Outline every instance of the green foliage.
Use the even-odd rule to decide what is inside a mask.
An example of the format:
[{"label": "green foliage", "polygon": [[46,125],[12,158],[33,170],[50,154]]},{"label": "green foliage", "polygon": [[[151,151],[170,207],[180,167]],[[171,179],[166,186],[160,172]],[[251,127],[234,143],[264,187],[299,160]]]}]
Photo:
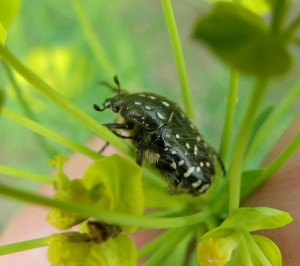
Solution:
[{"label": "green foliage", "polygon": [[[141,185],[141,178],[142,172],[140,167],[124,158],[118,155],[112,155],[112,156],[97,160],[87,168],[81,179],[69,180],[62,171],[62,165],[67,159],[61,156],[56,156],[54,160],[49,163],[56,164],[57,172],[55,179],[55,186],[56,192],[55,199],[59,200],[90,204],[95,207],[106,210],[126,213],[138,216],[142,215],[144,206],[143,191]],[[62,230],[68,229],[88,218],[75,214],[69,213],[56,209],[51,209],[47,216],[47,220],[54,226]],[[126,232],[131,233],[135,231],[137,227],[129,226],[122,226],[122,230]]]},{"label": "green foliage", "polygon": [[197,250],[199,262],[203,265],[210,265],[210,263],[215,263],[215,265],[241,265],[241,260],[248,259],[245,265],[281,265],[281,256],[278,248],[269,238],[258,236],[251,236],[248,232],[266,229],[272,229],[284,226],[292,221],[292,219],[288,213],[269,208],[255,207],[257,208],[240,208],[228,216],[220,226],[210,231],[201,237]]},{"label": "green foliage", "polygon": [[193,37],[198,41],[202,41],[208,45],[218,56],[241,71],[255,76],[262,77],[278,76],[284,73],[290,68],[291,62],[291,58],[286,45],[285,41],[278,37],[273,35],[269,32],[268,27],[259,16],[243,7],[235,4],[219,2],[215,4],[210,13],[198,21],[193,32]]},{"label": "green foliage", "polygon": [[87,235],[76,232],[69,232],[62,234],[58,234],[50,236],[47,241],[49,246],[48,251],[48,259],[53,266],[57,265],[70,266],[104,266],[108,265],[117,266],[119,265],[132,266],[136,265],[137,259],[137,255],[135,246],[130,238],[124,234],[120,234],[101,243],[95,243],[91,241]]},{"label": "green foliage", "polygon": [[[168,228],[163,233],[140,249],[139,256],[147,259],[145,265],[180,265],[187,260],[186,255],[196,238],[199,244],[192,254],[190,262],[195,260],[196,254],[201,265],[263,265],[282,265],[280,250],[270,239],[256,235],[250,235],[252,231],[277,228],[292,222],[290,215],[278,210],[267,208],[240,208],[240,200],[253,191],[257,185],[271,176],[300,147],[300,134],[272,164],[264,169],[245,170],[245,154],[257,140],[257,131],[271,132],[275,124],[297,97],[299,88],[288,92],[287,99],[279,109],[277,106],[260,110],[272,77],[277,77],[287,72],[291,65],[291,56],[288,48],[300,23],[298,18],[285,30],[289,1],[253,0],[241,1],[237,0],[232,3],[219,2],[213,5],[212,10],[199,19],[193,31],[193,37],[201,43],[205,43],[218,57],[232,67],[228,97],[227,112],[230,123],[225,122],[221,156],[226,163],[228,173],[226,178],[218,178],[211,189],[204,196],[192,198],[188,195],[169,195],[155,174],[146,165],[142,181],[142,169],[134,163],[118,155],[98,159],[103,156],[59,135],[53,137],[53,132],[16,114],[8,108],[3,108],[3,116],[22,125],[94,160],[80,179],[71,180],[62,172],[66,157],[58,156],[50,162],[57,170],[54,182],[56,192],[54,200],[0,184],[0,194],[51,207],[46,219],[55,227],[65,231],[80,223],[79,232],[69,232],[48,237],[48,258],[52,265],[137,265],[137,252],[134,243],[123,231],[130,234],[138,230],[148,228]],[[142,83],[141,75],[150,80],[145,87],[160,91],[162,86],[153,86],[155,66],[148,76],[146,69],[152,62],[137,63],[139,46],[145,50],[149,49],[134,40],[124,26],[128,21],[124,22],[119,16],[124,3],[100,3],[102,13],[94,15],[95,23],[88,16],[79,0],[73,0],[75,26],[66,25],[68,33],[81,27],[84,37],[80,36],[79,43],[85,38],[93,53],[91,57],[88,50],[82,53],[83,61],[77,57],[82,51],[81,43],[75,50],[60,46],[64,41],[58,42],[59,48],[33,48],[30,38],[29,47],[33,51],[24,56],[28,68],[18,60],[4,45],[6,30],[13,20],[19,7],[19,1],[12,1],[2,6],[0,2],[0,54],[7,65],[19,74],[22,78],[8,74],[11,83],[27,95],[21,100],[33,104],[33,111],[45,116],[54,109],[49,100],[77,119],[81,126],[74,124],[72,129],[68,128],[70,120],[57,113],[49,114],[50,125],[56,125],[60,131],[65,131],[61,126],[66,124],[67,129],[80,136],[88,128],[111,143],[128,156],[132,156],[132,151],[129,147],[81,109],[79,104],[95,101],[95,90],[86,90],[88,80],[103,79],[102,75],[111,75],[117,69],[126,69],[126,73],[132,73],[134,84],[132,89],[127,77],[125,84],[130,91]],[[182,97],[188,114],[193,118],[192,101],[180,41],[170,0],[162,0],[162,7],[169,31],[182,89]],[[240,128],[233,128],[239,82],[239,71],[255,76],[256,81]],[[26,241],[16,246],[2,246],[1,253],[6,254],[24,249],[46,245],[41,239],[30,246]],[[0,172],[25,178],[31,173],[8,167],[0,167]],[[52,10],[66,10],[67,3],[62,1],[55,3],[47,3]],[[37,174],[32,180],[51,183],[51,178]],[[27,82],[48,98],[41,102]],[[93,61],[98,61],[97,75],[86,66]],[[270,10],[271,23],[257,15]],[[113,43],[99,42],[99,37],[105,40],[106,31],[110,33],[108,39]],[[239,131],[232,146],[233,130]],[[56,89],[48,85],[39,75],[45,77]],[[142,217],[144,207],[152,209]],[[4,95],[0,90],[0,107]],[[146,43],[150,42],[153,36],[149,34]],[[83,62],[76,67],[72,66],[78,61]],[[72,13],[68,10],[67,15],[69,20]],[[101,100],[106,90],[101,90]],[[99,29],[95,25],[106,25]],[[76,59],[72,60],[72,54],[76,54]],[[138,3],[133,0],[132,7]],[[48,25],[40,27],[46,30]],[[60,27],[63,23],[55,22]],[[92,60],[85,60],[89,55]],[[78,42],[71,40],[72,45]]]}]

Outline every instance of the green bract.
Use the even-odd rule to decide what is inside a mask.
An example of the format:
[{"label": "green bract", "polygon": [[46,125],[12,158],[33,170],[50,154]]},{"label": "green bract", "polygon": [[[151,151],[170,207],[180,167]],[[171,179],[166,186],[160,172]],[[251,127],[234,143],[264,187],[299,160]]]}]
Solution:
[{"label": "green bract", "polygon": [[[260,207],[255,208],[241,208],[234,212],[218,227],[206,233],[199,242],[197,252],[199,261],[201,265],[215,265],[213,266],[223,265],[281,265],[281,256],[278,248],[270,239],[263,237],[250,235],[249,232],[258,230],[278,228],[290,223],[292,219],[289,214],[275,209]],[[245,264],[241,264],[243,260]]]},{"label": "green bract", "polygon": [[286,43],[277,36],[272,35],[268,27],[259,16],[243,7],[232,3],[220,2],[215,4],[210,13],[197,22],[192,36],[197,40],[206,43],[219,57],[243,72],[260,77],[276,76],[282,74],[288,70],[291,64],[290,55],[286,47]]},{"label": "green bract", "polygon": [[[70,181],[62,172],[62,165],[65,160],[62,156],[57,156],[54,162],[58,170],[55,180],[55,185],[57,192],[55,198],[61,200],[91,204],[102,209],[127,213],[134,215],[142,215],[144,204],[143,192],[141,182],[142,171],[139,166],[118,155],[113,155],[96,161],[89,166],[80,180],[74,180]],[[47,219],[51,224],[60,229],[67,229],[80,222],[88,218],[54,209],[51,209],[47,215]],[[128,233],[135,231],[137,227],[129,226],[125,226],[121,229]]]},{"label": "green bract", "polygon": [[106,241],[99,243],[100,244],[90,241],[86,234],[82,234],[77,232],[71,232],[69,233],[61,234],[50,236],[47,241],[49,246],[48,251],[48,259],[52,265],[73,266],[104,266],[108,265],[115,266],[122,265],[127,266],[136,265],[137,257],[136,249],[130,238],[122,234],[117,235],[115,238],[111,238]]},{"label": "green bract", "polygon": [[[1,23],[0,21],[0,41],[3,45],[6,39],[6,32],[4,28]],[[0,57],[1,59],[1,55]]]},{"label": "green bract", "polygon": [[[243,6],[254,12],[259,13],[264,13],[269,11],[270,9],[270,5],[268,0],[243,0]],[[213,2],[220,2],[220,1],[224,2],[224,0],[208,0],[206,1]],[[227,0],[225,1],[232,2],[232,0],[231,0]]]}]

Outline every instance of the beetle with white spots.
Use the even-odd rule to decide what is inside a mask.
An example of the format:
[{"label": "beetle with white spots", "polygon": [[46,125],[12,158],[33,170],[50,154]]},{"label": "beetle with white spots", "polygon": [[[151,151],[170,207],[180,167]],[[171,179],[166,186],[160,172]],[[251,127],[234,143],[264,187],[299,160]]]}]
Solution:
[{"label": "beetle with white spots", "polygon": [[189,193],[195,196],[202,194],[208,189],[217,174],[225,171],[221,160],[215,150],[205,141],[198,131],[195,126],[184,114],[177,103],[173,102],[162,96],[151,93],[134,93],[130,94],[121,89],[117,76],[114,80],[118,87],[114,88],[108,85],[117,95],[104,101],[102,108],[95,104],[94,107],[97,111],[103,111],[106,109],[110,109],[119,115],[120,122],[115,123],[103,124],[109,129],[118,136],[125,139],[129,139],[137,151],[137,163],[141,165],[146,162],[154,165],[169,184],[169,189],[170,193]]}]

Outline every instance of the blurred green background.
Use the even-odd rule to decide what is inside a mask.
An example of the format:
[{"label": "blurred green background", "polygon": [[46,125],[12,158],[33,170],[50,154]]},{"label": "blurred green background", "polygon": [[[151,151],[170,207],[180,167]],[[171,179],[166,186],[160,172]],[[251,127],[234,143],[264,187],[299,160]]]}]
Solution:
[{"label": "blurred green background", "polygon": [[[44,80],[86,112],[102,123],[112,121],[114,116],[111,112],[96,113],[91,106],[95,103],[101,104],[105,98],[110,96],[111,92],[97,83],[104,80],[112,83],[112,77],[98,60],[85,38],[71,1],[62,1],[56,0],[48,1],[33,0],[23,1],[19,15],[9,30],[6,45],[17,57]],[[85,0],[82,5],[92,27],[108,58],[123,87],[130,91],[149,91],[159,93],[182,104],[177,73],[167,29],[159,0],[151,1],[125,0],[121,1],[113,0],[109,1]],[[184,53],[196,116],[196,123],[201,132],[214,147],[218,148],[223,123],[226,104],[226,93],[228,88],[230,68],[222,63],[204,47],[193,41],[190,37],[193,26],[197,18],[209,10],[211,4],[198,0],[173,0],[172,2]],[[34,172],[48,174],[51,170],[45,163],[51,158],[49,154],[38,142],[35,134],[11,121],[1,118],[0,143],[0,163],[17,168]],[[84,143],[95,134],[41,95],[13,71],[15,78],[26,101],[35,115],[38,122],[73,140]],[[299,52],[294,48],[295,66],[288,75],[272,83],[265,105],[276,105],[298,78],[299,68]],[[249,168],[261,159],[298,111],[299,100],[282,121],[278,121],[278,126],[270,135],[269,141],[265,143],[257,153],[257,159],[250,163]],[[0,64],[0,85],[5,91],[5,101],[4,105],[20,113],[24,112],[3,66]],[[251,78],[241,77],[236,123],[238,125],[253,82]],[[0,231],[10,216],[22,203],[0,197]],[[12,185],[18,185],[30,189],[36,189],[39,184],[1,175],[0,181]],[[45,140],[52,153],[61,153],[68,155],[72,152],[53,142]],[[295,3],[295,9],[299,10],[299,5]]]}]

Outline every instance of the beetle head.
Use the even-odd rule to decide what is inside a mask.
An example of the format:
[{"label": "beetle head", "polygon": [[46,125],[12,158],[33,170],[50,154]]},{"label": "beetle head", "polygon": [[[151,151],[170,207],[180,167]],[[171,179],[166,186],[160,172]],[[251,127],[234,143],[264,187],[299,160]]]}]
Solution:
[{"label": "beetle head", "polygon": [[103,108],[100,108],[98,105],[94,104],[94,109],[98,111],[103,111],[106,109],[111,108],[113,112],[119,113],[117,112],[119,112],[124,101],[124,96],[127,95],[127,92],[121,89],[120,83],[118,78],[115,74],[114,79],[114,81],[117,86],[117,88],[116,88],[105,82],[103,82],[99,83],[106,86],[114,92],[118,94],[117,95],[111,98],[106,99],[104,103],[103,104]]}]

